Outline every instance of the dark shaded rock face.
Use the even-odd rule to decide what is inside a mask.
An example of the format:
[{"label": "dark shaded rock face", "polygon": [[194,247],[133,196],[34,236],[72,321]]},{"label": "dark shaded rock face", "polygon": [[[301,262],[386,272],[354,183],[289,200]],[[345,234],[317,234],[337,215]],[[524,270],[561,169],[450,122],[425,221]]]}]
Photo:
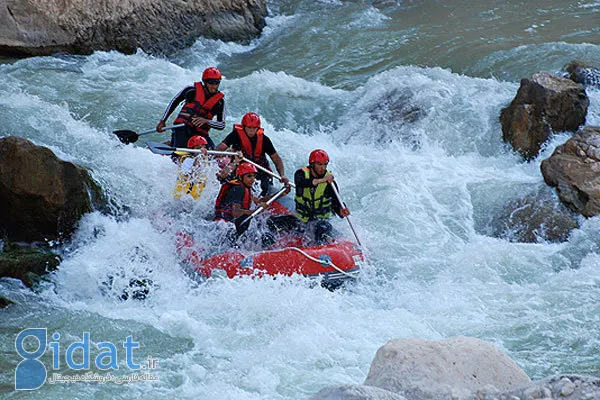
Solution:
[{"label": "dark shaded rock face", "polygon": [[15,246],[8,246],[7,250],[0,253],[0,277],[9,277],[21,280],[26,286],[31,287],[35,285],[40,279],[44,275],[48,272],[56,269],[60,263],[60,258],[49,249],[41,248],[22,248]]},{"label": "dark shaded rock face", "polygon": [[542,162],[541,169],[545,182],[549,185],[556,188],[560,199],[568,207],[574,211],[587,217],[591,217],[600,214],[600,126],[586,126],[564,144],[556,148],[552,156]]},{"label": "dark shaded rock face", "polygon": [[14,302],[4,297],[0,296],[0,309],[5,308],[12,304],[14,304]]},{"label": "dark shaded rock face", "polygon": [[104,200],[100,189],[90,176],[86,170],[72,163],[60,160],[49,149],[37,146],[25,139],[17,137],[0,138],[0,211],[0,234],[12,241],[30,242],[63,239],[68,238],[75,228],[82,215],[103,204]]},{"label": "dark shaded rock face", "polygon": [[545,73],[538,73],[533,75],[531,79],[522,79],[518,93],[509,106],[501,111],[500,119],[504,140],[509,143],[526,159],[531,159],[537,156],[542,145],[549,137],[551,132],[570,131],[576,131],[578,127],[584,124],[589,104],[589,100],[582,86],[568,79],[555,76]]},{"label": "dark shaded rock face", "polygon": [[546,241],[551,242],[563,242],[567,240],[571,231],[579,226],[576,215],[555,198],[553,194],[545,191],[541,191],[525,198],[509,201],[501,212],[493,216],[491,224],[492,236],[515,242],[533,243]]},{"label": "dark shaded rock face", "polygon": [[369,113],[371,119],[392,128],[393,136],[389,135],[389,132],[382,132],[380,137],[375,138],[377,142],[384,143],[389,143],[399,139],[405,144],[415,150],[421,147],[421,139],[409,129],[402,129],[414,124],[426,116],[426,112],[415,100],[415,93],[409,89],[394,89],[383,94],[379,102],[373,104],[365,110]]},{"label": "dark shaded rock face", "polygon": [[192,44],[200,36],[228,41],[248,41],[258,36],[265,24],[264,19],[267,14],[265,0],[100,0],[95,2],[80,0],[0,0],[0,55],[17,56],[48,55],[58,52],[67,52],[75,54],[89,54],[96,50],[117,50],[130,54],[138,48],[153,54],[165,54]]}]

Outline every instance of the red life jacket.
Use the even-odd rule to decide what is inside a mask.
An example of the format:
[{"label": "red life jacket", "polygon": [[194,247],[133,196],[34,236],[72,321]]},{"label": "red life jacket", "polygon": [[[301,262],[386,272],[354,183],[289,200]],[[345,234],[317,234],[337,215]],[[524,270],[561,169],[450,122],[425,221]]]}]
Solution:
[{"label": "red life jacket", "polygon": [[184,123],[194,129],[199,134],[203,136],[208,136],[210,127],[206,123],[199,127],[194,126],[191,121],[192,117],[199,116],[210,120],[214,117],[213,110],[214,108],[219,101],[224,98],[224,94],[222,92],[218,92],[207,99],[205,97],[204,87],[201,82],[195,82],[195,100],[192,102],[184,104],[180,112],[174,122],[176,124]]},{"label": "red life jacket", "polygon": [[263,151],[264,129],[260,128],[256,133],[256,145],[253,152],[251,142],[244,130],[243,126],[239,124],[235,124],[234,129],[237,133],[240,140],[241,145],[241,149],[245,157],[267,169],[271,170],[270,166],[266,157],[266,155]]},{"label": "red life jacket", "polygon": [[245,189],[244,198],[241,207],[246,210],[250,210],[251,202],[252,198],[250,189],[243,185],[240,181],[236,180],[232,180],[222,185],[219,193],[215,203],[215,219],[218,220],[232,221],[234,219],[232,211],[232,204],[224,204],[225,197],[229,191],[233,186],[241,186]]}]

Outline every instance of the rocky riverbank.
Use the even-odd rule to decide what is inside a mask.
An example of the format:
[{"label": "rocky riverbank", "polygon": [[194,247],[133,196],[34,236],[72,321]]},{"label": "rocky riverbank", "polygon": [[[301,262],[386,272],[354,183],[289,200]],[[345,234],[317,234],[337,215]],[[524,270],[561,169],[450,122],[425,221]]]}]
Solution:
[{"label": "rocky riverbank", "polygon": [[265,25],[266,5],[265,0],[190,0],[186,1],[166,0],[105,0],[94,2],[79,0],[56,1],[6,0],[0,2],[0,56],[10,56],[19,57],[48,55],[58,52],[66,52],[74,54],[89,54],[97,50],[117,50],[127,54],[134,53],[139,49],[152,54],[166,54],[190,45],[200,36],[227,41],[239,41],[246,42],[258,36]]},{"label": "rocky riverbank", "polygon": [[600,398],[600,378],[585,376],[563,374],[532,382],[523,370],[503,352],[493,345],[475,338],[459,337],[437,341],[409,338],[392,340],[379,349],[372,363],[368,376],[362,385],[347,385],[328,387],[317,393],[311,400],[470,400],[510,400],[559,399],[572,400]]}]

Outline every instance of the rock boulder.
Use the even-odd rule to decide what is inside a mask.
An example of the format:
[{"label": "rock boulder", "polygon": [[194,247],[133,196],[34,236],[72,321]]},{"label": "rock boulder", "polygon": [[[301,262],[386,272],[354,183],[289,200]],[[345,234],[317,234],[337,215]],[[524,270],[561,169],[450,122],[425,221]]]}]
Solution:
[{"label": "rock boulder", "polygon": [[47,148],[37,146],[26,139],[15,137],[0,138],[0,223],[0,235],[14,242],[40,242],[68,238],[75,228],[81,216],[96,207],[102,207],[105,203],[101,190],[89,175],[88,171],[72,163],[60,160]]},{"label": "rock boulder", "polygon": [[505,204],[502,210],[492,216],[489,226],[491,236],[508,240],[512,242],[536,243],[545,241],[552,242],[563,242],[567,240],[571,231],[579,227],[578,215],[566,207],[556,196],[549,187],[542,184],[541,190],[517,199],[512,200]]},{"label": "rock boulder", "polygon": [[587,217],[591,217],[600,214],[600,126],[586,126],[564,144],[556,148],[552,156],[541,163],[541,169],[545,182],[550,186],[555,187],[562,202],[574,211]]},{"label": "rock boulder", "polygon": [[465,398],[481,389],[504,391],[531,383],[530,379],[518,365],[494,345],[475,338],[458,337],[439,341],[432,341],[412,338],[392,340],[378,350],[364,384],[387,390],[410,399]]},{"label": "rock boulder", "polygon": [[537,156],[541,147],[547,140],[552,132],[567,131],[575,131],[585,123],[589,100],[582,86],[568,79],[545,73],[538,73],[533,75],[531,79],[522,79],[520,88],[510,105],[501,111],[500,120],[502,126],[503,138],[508,143],[526,159],[531,159]]},{"label": "rock boulder", "polygon": [[474,338],[459,337],[440,341],[430,341],[422,339],[398,339],[390,341],[379,349],[372,363],[368,376],[363,385],[344,385],[325,388],[313,396],[311,400],[471,400],[512,400],[557,399],[571,400],[600,398],[600,377],[584,376],[569,374],[561,374],[532,382],[522,369],[515,364],[512,360],[493,345]]},{"label": "rock boulder", "polygon": [[0,0],[0,55],[17,56],[47,55],[58,52],[67,52],[77,54],[89,54],[96,50],[116,50],[126,53],[134,53],[138,47],[149,53],[158,54],[168,53],[191,44],[200,36],[228,41],[247,41],[259,35],[265,24],[264,18],[267,14],[265,0],[46,0],[42,1],[28,0]]}]

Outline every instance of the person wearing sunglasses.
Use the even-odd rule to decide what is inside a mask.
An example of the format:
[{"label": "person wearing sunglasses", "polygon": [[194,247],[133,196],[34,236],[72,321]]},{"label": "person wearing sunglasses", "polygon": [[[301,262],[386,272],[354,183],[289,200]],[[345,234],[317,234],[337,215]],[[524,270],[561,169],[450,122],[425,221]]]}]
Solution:
[{"label": "person wearing sunglasses", "polygon": [[173,98],[156,127],[157,132],[163,132],[168,118],[179,105],[185,102],[173,124],[185,124],[185,126],[173,129],[171,141],[171,147],[185,147],[192,136],[198,135],[203,137],[208,141],[207,149],[214,149],[215,145],[209,135],[209,129],[223,130],[225,126],[226,109],[223,92],[219,91],[219,87],[222,77],[221,72],[215,67],[210,67],[205,69],[202,75],[202,82],[196,82],[191,86],[186,87]]}]

